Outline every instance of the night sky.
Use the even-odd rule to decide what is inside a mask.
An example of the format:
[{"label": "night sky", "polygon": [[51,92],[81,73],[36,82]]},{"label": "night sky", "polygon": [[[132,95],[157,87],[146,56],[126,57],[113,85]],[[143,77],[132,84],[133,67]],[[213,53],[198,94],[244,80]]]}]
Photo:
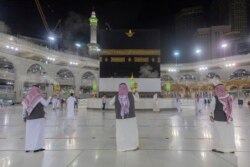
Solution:
[{"label": "night sky", "polygon": [[[170,52],[175,46],[175,31],[174,26],[175,14],[181,9],[185,7],[190,7],[198,5],[208,6],[212,0],[156,0],[152,1],[134,0],[81,0],[80,2],[75,0],[40,0],[41,5],[45,14],[46,18],[51,29],[53,29],[59,19],[63,20],[58,29],[61,27],[69,26],[69,22],[66,21],[69,15],[81,18],[81,31],[85,34],[89,33],[88,24],[88,19],[94,6],[99,22],[99,28],[104,28],[107,24],[113,29],[125,29],[129,28],[136,29],[150,29],[152,28],[161,30],[161,42],[163,55],[166,55],[165,61],[172,61],[175,59],[170,56]],[[14,34],[19,34],[46,39],[47,34],[35,4],[35,0],[0,0],[0,21],[4,21],[10,28]],[[72,37],[72,41],[77,40]],[[87,40],[87,38],[83,38],[82,39]]]}]

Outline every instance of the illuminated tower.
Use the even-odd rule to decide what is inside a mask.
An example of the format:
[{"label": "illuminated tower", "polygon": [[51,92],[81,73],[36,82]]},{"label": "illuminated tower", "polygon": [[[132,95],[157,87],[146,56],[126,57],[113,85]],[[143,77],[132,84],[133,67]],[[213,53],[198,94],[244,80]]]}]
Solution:
[{"label": "illuminated tower", "polygon": [[95,11],[92,11],[91,17],[89,19],[91,29],[90,42],[92,44],[96,44],[97,42],[97,31],[98,19],[96,17]]},{"label": "illuminated tower", "polygon": [[98,57],[99,54],[98,53],[100,52],[99,45],[97,43],[97,33],[98,19],[97,19],[95,11],[92,11],[91,17],[89,18],[90,26],[90,43],[88,45],[89,55],[92,57]]}]

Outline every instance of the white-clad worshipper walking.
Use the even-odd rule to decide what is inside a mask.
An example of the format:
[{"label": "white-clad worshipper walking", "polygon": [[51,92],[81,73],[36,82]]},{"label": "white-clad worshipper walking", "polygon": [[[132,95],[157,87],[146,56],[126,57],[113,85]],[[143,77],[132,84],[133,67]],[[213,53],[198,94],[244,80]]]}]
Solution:
[{"label": "white-clad worshipper walking", "polygon": [[74,121],[75,117],[75,108],[76,98],[75,98],[73,93],[71,93],[66,102],[67,106],[67,111],[66,109],[67,115],[67,119],[64,123],[63,126],[63,130],[64,134],[68,135],[70,136],[74,134],[75,130],[75,126],[76,126]]},{"label": "white-clad worshipper walking", "polygon": [[182,105],[180,96],[177,95],[176,97],[176,101],[175,102],[176,108],[178,112],[182,112],[182,110],[181,105]]},{"label": "white-clad worshipper walking", "polygon": [[74,119],[75,117],[75,113],[74,110],[75,112],[75,107],[76,99],[73,95],[75,94],[71,93],[69,98],[67,100],[67,118],[70,119]]},{"label": "white-clad worshipper walking", "polygon": [[201,98],[199,94],[197,94],[196,97],[195,101],[196,111],[198,113],[200,113],[202,110],[204,102],[202,98]]},{"label": "white-clad worshipper walking", "polygon": [[36,86],[33,86],[29,91],[27,95],[23,100],[22,102],[23,108],[23,118],[26,123],[25,147],[26,152],[34,151],[35,152],[44,151],[45,141],[44,136],[45,116],[44,106],[48,106],[50,102],[51,98],[48,98],[48,100],[46,100],[42,97],[42,93],[41,89]]},{"label": "white-clad worshipper walking", "polygon": [[59,97],[57,98],[56,107],[57,109],[61,109],[61,101]]},{"label": "white-clad worshipper walking", "polygon": [[213,78],[212,83],[214,84],[215,88],[215,95],[212,100],[211,105],[211,114],[210,119],[213,123],[213,147],[212,151],[222,153],[234,153],[236,149],[235,142],[234,131],[232,113],[232,97],[226,92],[225,87],[219,80]]},{"label": "white-clad worshipper walking", "polygon": [[159,105],[158,96],[156,92],[153,96],[153,111],[155,112],[159,112],[160,110]]},{"label": "white-clad worshipper walking", "polygon": [[119,90],[118,94],[111,99],[110,104],[111,105],[115,105],[116,119],[116,139],[117,151],[134,151],[139,149],[139,142],[138,129],[136,117],[135,112],[135,101],[139,101],[139,97],[138,93],[132,94],[132,93],[128,91],[128,87],[125,83],[121,83],[119,86]]},{"label": "white-clad worshipper walking", "polygon": [[58,100],[56,96],[52,97],[52,108],[54,111],[57,107],[57,104]]},{"label": "white-clad worshipper walking", "polygon": [[102,98],[102,110],[104,111],[105,110],[107,99],[105,94]]}]

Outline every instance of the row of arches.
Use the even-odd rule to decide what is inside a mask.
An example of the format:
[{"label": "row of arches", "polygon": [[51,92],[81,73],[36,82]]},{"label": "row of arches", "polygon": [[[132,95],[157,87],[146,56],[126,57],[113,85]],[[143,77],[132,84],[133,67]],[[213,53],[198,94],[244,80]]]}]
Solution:
[{"label": "row of arches", "polygon": [[[75,79],[76,79],[72,71],[68,70],[70,69],[62,68],[64,69],[60,69],[56,74],[55,78],[54,78],[59,84],[61,88],[61,91],[67,96],[71,90],[74,90],[75,86]],[[86,94],[91,93],[91,87],[94,82],[96,79],[95,75],[91,72],[85,72],[81,77],[81,82],[78,94]],[[34,64],[27,70],[27,74],[36,75],[42,76],[47,74],[47,73],[44,68],[40,65],[38,64]],[[58,85],[57,83],[56,85]]]},{"label": "row of arches", "polygon": [[[35,64],[31,65],[28,69],[27,72],[28,76],[29,74],[38,75],[46,75],[47,73],[45,69],[39,64]],[[74,78],[74,74],[68,69],[67,69],[63,68],[65,69],[60,69],[56,74],[57,77],[63,80],[73,79]],[[96,79],[95,75],[91,72],[87,72],[83,74],[81,78],[84,80],[94,80]]]},{"label": "row of arches", "polygon": [[[230,76],[229,79],[236,79],[249,78],[250,76],[250,71],[249,71],[245,69],[239,69],[235,70]],[[190,74],[185,74],[181,76],[180,76],[179,80],[182,81],[194,81],[196,80],[195,76],[194,76]],[[210,79],[215,77],[216,78],[221,79],[220,75],[214,72],[209,72],[206,76],[207,79]],[[161,78],[162,81],[174,81],[174,79],[169,75],[163,75]]]},{"label": "row of arches", "polygon": [[[12,62],[11,62],[7,59],[4,57],[0,57],[0,70],[3,71],[13,73],[15,73],[15,68]],[[33,64],[28,68],[27,73],[28,75],[32,74],[33,75],[41,75],[39,76],[45,75],[47,74],[46,70],[39,64]],[[59,70],[56,75],[61,79],[75,78],[72,72],[68,69],[64,68]],[[82,79],[91,80],[92,80],[96,79],[95,75],[91,72],[87,72],[82,75]]]},{"label": "row of arches", "polygon": [[[15,68],[12,62],[10,62],[7,58],[3,57],[0,57],[0,70],[3,71],[13,73],[15,73]],[[33,64],[28,68],[27,72],[28,76],[29,74],[36,75],[46,75],[47,73],[45,69],[39,64]],[[68,69],[64,68],[59,70],[56,75],[61,79],[74,78],[74,76],[72,72]],[[95,75],[91,72],[87,72],[82,75],[82,79],[88,79],[86,80],[92,79],[96,79]]]},{"label": "row of arches", "polygon": [[[185,74],[179,77],[179,81],[195,81],[196,79],[196,77],[190,74]],[[169,75],[164,75],[161,77],[161,81],[169,81],[173,82],[174,81],[173,77],[172,77]],[[214,78],[215,77],[219,79],[220,79],[220,76],[217,74],[213,72],[211,72],[207,74],[206,77],[208,79]]]},{"label": "row of arches", "polygon": [[[77,88],[78,91],[79,85],[82,93],[90,91],[93,83],[97,78],[93,73],[89,71],[84,73],[77,79],[72,70],[65,68],[59,70],[51,76],[49,75],[51,71],[49,71],[41,65],[37,63],[33,64],[26,69],[26,73],[24,70],[21,75],[15,67],[14,63],[13,63],[6,58],[0,56],[0,98],[8,100],[9,99],[15,99],[18,95],[18,97],[22,98],[22,96],[26,94],[30,87],[35,84],[39,84],[42,89],[46,90],[53,85],[60,85],[62,90],[71,90]],[[19,79],[19,83],[15,84],[18,77]],[[18,92],[14,91],[17,89],[21,91]],[[16,84],[17,88],[14,88]]]},{"label": "row of arches", "polygon": [[[91,72],[89,71],[81,75],[81,84],[79,85],[82,85],[80,89],[85,90],[82,92],[88,92],[91,90],[91,86],[93,82],[93,81],[97,80],[96,76]],[[63,68],[56,72],[56,73],[54,77],[64,81],[72,81],[71,84],[67,84],[70,85],[75,86],[75,78],[74,73],[70,70],[66,68]],[[36,63],[32,65],[28,68],[26,72],[27,76],[38,76],[37,79],[41,76],[48,76],[48,71],[41,65]],[[15,74],[16,70],[12,62],[7,59],[8,58],[2,57],[0,55],[0,79],[4,79],[4,77],[1,77],[1,73],[7,72]],[[250,72],[244,69],[238,69],[232,73],[232,78],[242,78],[250,76]],[[184,74],[178,79],[181,81],[196,81],[196,77],[190,74]],[[162,85],[167,81],[174,81],[174,79],[169,75],[164,75],[161,77]],[[211,72],[206,75],[207,78],[211,78],[215,77],[220,78],[220,76],[213,72]],[[15,78],[13,76],[12,83],[7,80],[10,85],[7,86],[10,87],[14,87]],[[199,91],[205,89],[203,88],[198,89],[200,90],[196,90],[197,88],[195,87],[188,90],[193,91]],[[178,86],[178,90],[179,89],[184,90],[182,91],[187,90],[187,88],[182,87]],[[228,90],[234,89],[236,89],[232,87]],[[27,79],[26,82],[30,82]],[[177,87],[173,85],[173,88]],[[239,89],[237,86],[235,87]]]},{"label": "row of arches", "polygon": [[[0,57],[0,70],[7,71],[11,73],[14,73],[15,71],[14,64],[4,57]],[[46,75],[47,73],[45,69],[39,64],[33,64],[28,68],[27,72],[28,76],[29,74],[38,75]],[[250,76],[250,71],[249,71],[245,69],[237,69],[230,75],[230,79],[232,79],[245,78]],[[68,69],[61,69],[56,73],[57,77],[63,80],[66,80],[74,77],[73,73]],[[196,79],[196,77],[190,74],[184,74],[178,79],[181,81],[195,81]],[[82,75],[82,79],[91,80],[92,80],[96,79],[94,74],[90,72],[87,72]],[[215,77],[220,79],[221,77],[217,73],[211,72],[206,75],[206,78],[213,78]],[[163,75],[161,78],[162,81],[174,81],[174,79],[169,75]]]}]

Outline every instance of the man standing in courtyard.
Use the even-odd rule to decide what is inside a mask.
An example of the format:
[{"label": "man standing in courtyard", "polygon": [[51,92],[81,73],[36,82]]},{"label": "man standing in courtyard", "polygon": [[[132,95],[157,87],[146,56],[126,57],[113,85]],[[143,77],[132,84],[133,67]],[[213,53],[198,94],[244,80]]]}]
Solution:
[{"label": "man standing in courtyard", "polygon": [[119,86],[119,90],[118,94],[111,99],[110,104],[111,105],[115,105],[116,119],[116,140],[117,150],[120,151],[135,151],[139,149],[139,140],[138,127],[135,112],[135,101],[139,101],[139,97],[138,93],[131,94],[133,93],[129,92],[126,83],[121,83]]},{"label": "man standing in courtyard", "polygon": [[67,118],[70,119],[74,119],[75,109],[76,98],[73,96],[75,94],[71,93],[69,98],[67,100]]},{"label": "man standing in courtyard", "polygon": [[234,153],[236,148],[235,147],[234,129],[233,125],[232,110],[232,97],[226,92],[225,87],[218,79],[214,79],[211,81],[215,87],[215,95],[212,100],[211,105],[211,114],[210,119],[213,123],[213,147],[212,151],[222,153]]},{"label": "man standing in courtyard", "polygon": [[102,98],[102,110],[104,111],[105,110],[106,102],[106,96],[105,94]]},{"label": "man standing in courtyard", "polygon": [[45,100],[42,96],[42,91],[39,87],[35,86],[33,86],[29,91],[27,95],[22,102],[23,108],[23,118],[26,123],[25,147],[26,152],[34,151],[35,152],[44,151],[45,142],[44,135],[45,119],[45,115],[44,106],[48,106],[50,102],[51,98],[48,98],[48,100]]}]

